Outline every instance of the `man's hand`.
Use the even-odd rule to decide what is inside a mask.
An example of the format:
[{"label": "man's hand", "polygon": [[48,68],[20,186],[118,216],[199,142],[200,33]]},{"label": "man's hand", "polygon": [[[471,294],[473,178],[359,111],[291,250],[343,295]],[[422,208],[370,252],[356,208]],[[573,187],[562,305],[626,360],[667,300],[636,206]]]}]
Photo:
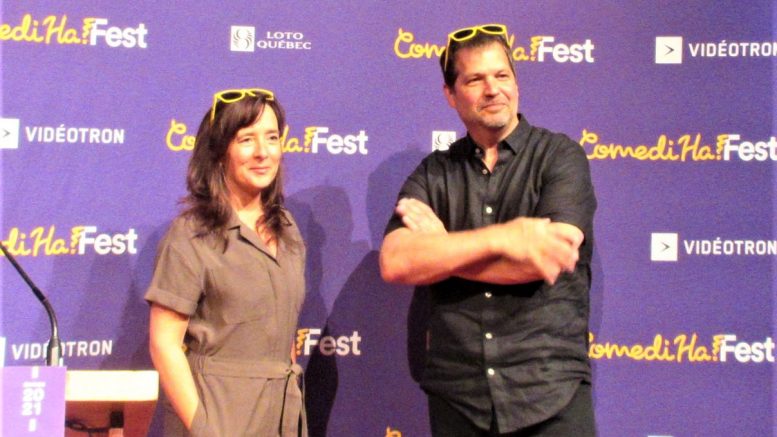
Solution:
[{"label": "man's hand", "polygon": [[495,242],[504,256],[515,261],[527,263],[535,268],[546,282],[553,284],[562,271],[573,271],[578,260],[579,256],[578,250],[583,241],[583,233],[575,226],[563,223],[554,223],[547,219],[530,218],[520,217],[505,223],[499,227]]},{"label": "man's hand", "polygon": [[401,198],[395,209],[396,213],[400,215],[405,226],[413,232],[432,233],[447,233],[444,225],[429,206],[419,200],[411,198]]}]

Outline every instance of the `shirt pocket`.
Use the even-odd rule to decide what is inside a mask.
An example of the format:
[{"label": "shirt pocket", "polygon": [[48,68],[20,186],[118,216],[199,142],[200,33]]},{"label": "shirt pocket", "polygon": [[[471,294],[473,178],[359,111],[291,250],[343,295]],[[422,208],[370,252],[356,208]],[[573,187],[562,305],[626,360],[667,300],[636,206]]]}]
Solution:
[{"label": "shirt pocket", "polygon": [[259,262],[255,261],[232,265],[224,265],[211,269],[209,273],[209,284],[206,291],[205,304],[205,310],[216,318],[220,318],[227,324],[234,324],[257,320],[265,318],[276,305],[272,277],[266,266]]}]

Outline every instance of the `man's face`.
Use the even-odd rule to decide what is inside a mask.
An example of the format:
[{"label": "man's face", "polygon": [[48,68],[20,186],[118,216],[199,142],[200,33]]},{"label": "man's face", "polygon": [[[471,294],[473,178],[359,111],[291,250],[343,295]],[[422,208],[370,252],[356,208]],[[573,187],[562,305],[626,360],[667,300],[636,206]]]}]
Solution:
[{"label": "man's face", "polygon": [[458,113],[464,124],[471,133],[485,130],[493,133],[506,135],[517,126],[518,101],[519,97],[516,79],[510,65],[510,61],[501,45],[496,42],[485,46],[462,49],[456,53],[455,63],[458,75],[452,89],[446,86],[444,90],[449,103]]}]

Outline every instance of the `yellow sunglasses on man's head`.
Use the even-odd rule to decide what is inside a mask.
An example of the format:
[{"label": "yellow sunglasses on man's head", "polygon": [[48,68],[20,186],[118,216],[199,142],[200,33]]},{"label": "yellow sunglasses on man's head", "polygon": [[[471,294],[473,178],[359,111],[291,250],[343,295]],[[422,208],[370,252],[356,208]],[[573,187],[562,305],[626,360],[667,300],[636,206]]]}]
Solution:
[{"label": "yellow sunglasses on man's head", "polygon": [[264,97],[266,101],[274,101],[274,92],[260,88],[249,88],[247,89],[233,89],[220,91],[214,94],[210,120],[213,121],[215,117],[216,106],[219,101],[223,103],[232,103],[241,100],[247,96],[256,97],[260,95]]},{"label": "yellow sunglasses on man's head", "polygon": [[449,32],[445,53],[444,67],[448,67],[448,54],[450,50],[451,41],[462,42],[471,39],[479,32],[495,35],[501,35],[507,42],[507,29],[505,25],[501,24],[487,24],[483,25],[480,25],[463,28],[450,33]]}]

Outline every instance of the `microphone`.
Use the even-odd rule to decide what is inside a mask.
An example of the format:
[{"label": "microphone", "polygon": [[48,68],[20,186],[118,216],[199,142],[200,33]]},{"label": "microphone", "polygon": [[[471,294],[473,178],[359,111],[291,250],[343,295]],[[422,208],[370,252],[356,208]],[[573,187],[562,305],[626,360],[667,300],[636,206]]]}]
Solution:
[{"label": "microphone", "polygon": [[63,364],[62,353],[62,346],[58,334],[58,326],[56,316],[53,309],[48,300],[36,285],[32,281],[22,268],[16,261],[3,244],[4,243],[0,242],[0,250],[11,263],[22,278],[27,284],[46,310],[51,326],[51,336],[48,342],[46,364],[48,366],[60,366]]}]

